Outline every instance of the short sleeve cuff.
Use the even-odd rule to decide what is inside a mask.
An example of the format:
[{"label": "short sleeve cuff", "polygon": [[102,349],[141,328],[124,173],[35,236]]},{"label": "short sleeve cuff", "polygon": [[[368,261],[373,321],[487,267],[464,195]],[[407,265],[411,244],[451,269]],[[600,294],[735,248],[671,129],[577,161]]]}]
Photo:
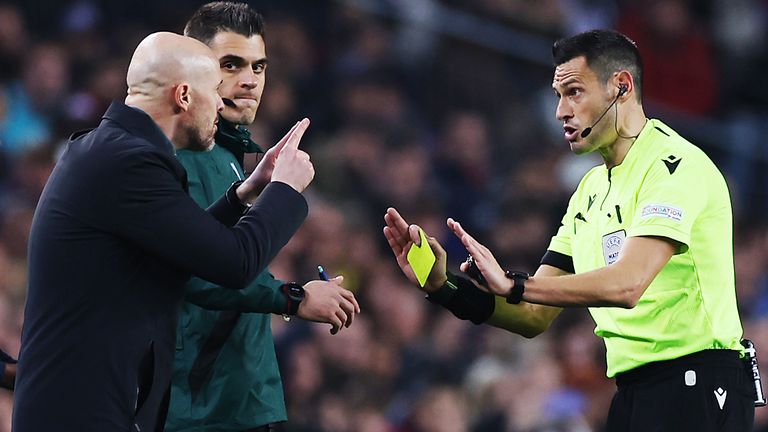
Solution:
[{"label": "short sleeve cuff", "polygon": [[627,235],[629,237],[636,237],[649,236],[662,237],[670,239],[680,243],[682,245],[678,253],[684,253],[688,250],[690,242],[690,235],[684,232],[669,226],[656,224],[649,224],[629,228]]},{"label": "short sleeve cuff", "polygon": [[571,257],[572,255],[570,244],[562,240],[557,237],[553,237],[547,249],[548,251],[557,252],[557,253]]}]

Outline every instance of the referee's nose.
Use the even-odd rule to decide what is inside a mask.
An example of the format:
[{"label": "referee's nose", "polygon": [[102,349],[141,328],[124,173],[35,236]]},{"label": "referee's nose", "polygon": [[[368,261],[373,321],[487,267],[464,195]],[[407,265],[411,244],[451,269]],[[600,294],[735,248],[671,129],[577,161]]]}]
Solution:
[{"label": "referee's nose", "polygon": [[569,103],[568,104],[567,98],[560,97],[557,104],[556,113],[556,118],[561,121],[566,121],[573,117],[573,110]]}]

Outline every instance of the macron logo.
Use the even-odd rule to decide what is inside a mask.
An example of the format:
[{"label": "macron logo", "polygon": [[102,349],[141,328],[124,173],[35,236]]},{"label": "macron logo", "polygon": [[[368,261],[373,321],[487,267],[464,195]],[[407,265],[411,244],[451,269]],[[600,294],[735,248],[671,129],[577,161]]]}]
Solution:
[{"label": "macron logo", "polygon": [[719,406],[721,410],[723,409],[726,399],[727,395],[727,391],[723,389],[719,386],[718,389],[713,391],[717,400]]},{"label": "macron logo", "polygon": [[678,158],[673,155],[669,155],[666,159],[662,159],[662,160],[665,164],[670,174],[670,175],[674,173],[682,159]]}]

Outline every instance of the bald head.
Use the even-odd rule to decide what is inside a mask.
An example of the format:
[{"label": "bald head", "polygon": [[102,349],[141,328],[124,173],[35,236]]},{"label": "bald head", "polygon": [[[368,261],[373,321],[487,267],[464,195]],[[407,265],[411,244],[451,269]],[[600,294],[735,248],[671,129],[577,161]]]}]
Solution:
[{"label": "bald head", "polygon": [[169,87],[183,82],[196,83],[203,77],[211,77],[218,69],[218,62],[209,48],[204,44],[194,39],[169,32],[158,32],[147,36],[137,47],[131,60],[127,74],[128,96],[142,96],[146,98],[156,98],[160,92]]},{"label": "bald head", "polygon": [[213,53],[206,45],[194,39],[172,33],[162,32],[149,35],[137,46],[127,72],[128,93],[125,104],[141,109],[157,123],[177,148],[206,148],[212,141],[216,126],[218,112],[223,108],[223,104],[217,92],[221,82],[221,74],[218,62]]}]

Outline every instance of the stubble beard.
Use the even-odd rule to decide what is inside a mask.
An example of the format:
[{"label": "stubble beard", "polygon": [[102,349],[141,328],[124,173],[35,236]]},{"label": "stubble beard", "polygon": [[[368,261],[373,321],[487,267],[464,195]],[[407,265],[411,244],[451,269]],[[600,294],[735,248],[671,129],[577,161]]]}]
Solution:
[{"label": "stubble beard", "polygon": [[195,151],[201,151],[206,150],[213,144],[215,133],[212,128],[205,130],[201,128],[190,127],[185,132],[187,144],[187,149]]}]

